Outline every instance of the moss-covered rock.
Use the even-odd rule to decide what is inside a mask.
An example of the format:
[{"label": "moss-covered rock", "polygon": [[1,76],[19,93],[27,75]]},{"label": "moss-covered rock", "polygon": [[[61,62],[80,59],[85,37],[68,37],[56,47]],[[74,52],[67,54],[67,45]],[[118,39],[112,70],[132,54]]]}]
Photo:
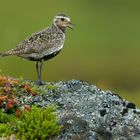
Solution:
[{"label": "moss-covered rock", "polygon": [[[140,140],[140,109],[138,109],[134,103],[129,102],[117,95],[109,91],[104,91],[99,89],[95,86],[82,81],[76,80],[53,82],[45,83],[47,85],[39,86],[30,81],[19,80],[7,77],[4,77],[3,80],[0,80],[0,106],[2,110],[2,114],[4,111],[8,117],[2,117],[1,119],[4,125],[3,124],[1,128],[2,134],[15,134],[17,138],[26,139],[44,139],[45,136],[50,140],[115,140]],[[41,112],[45,112],[41,109],[48,107],[53,104],[58,107],[56,108],[55,121],[54,119],[47,121],[42,122],[42,116]],[[48,123],[53,124],[51,130],[54,130],[56,127],[56,136],[52,138],[53,132],[51,135]],[[12,119],[14,121],[8,121],[10,115]],[[35,133],[33,135],[29,133],[33,133],[32,128],[33,128]],[[61,129],[60,133],[57,132]],[[34,115],[29,113],[33,113],[34,111]],[[11,123],[5,123],[7,122],[13,122]],[[18,119],[18,123],[14,124],[16,123]],[[29,127],[26,125],[29,124]],[[46,131],[44,130],[46,127]],[[40,112],[37,114],[35,113]]]}]

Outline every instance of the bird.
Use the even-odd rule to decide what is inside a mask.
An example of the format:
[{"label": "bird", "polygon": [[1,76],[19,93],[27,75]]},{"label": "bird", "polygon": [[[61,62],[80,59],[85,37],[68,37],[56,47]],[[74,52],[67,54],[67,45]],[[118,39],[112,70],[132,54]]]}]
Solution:
[{"label": "bird", "polygon": [[69,16],[68,15],[63,13],[58,13],[53,19],[53,21],[51,25],[40,31],[34,33],[29,36],[18,45],[14,48],[5,52],[0,52],[0,56],[2,57],[14,55],[31,61],[36,61],[36,69],[38,78],[37,83],[37,84],[42,85],[44,84],[41,77],[42,77],[42,70],[43,62],[48,60],[56,56],[62,49],[64,45],[66,34],[66,29],[69,28],[73,29],[74,25],[71,21]]}]

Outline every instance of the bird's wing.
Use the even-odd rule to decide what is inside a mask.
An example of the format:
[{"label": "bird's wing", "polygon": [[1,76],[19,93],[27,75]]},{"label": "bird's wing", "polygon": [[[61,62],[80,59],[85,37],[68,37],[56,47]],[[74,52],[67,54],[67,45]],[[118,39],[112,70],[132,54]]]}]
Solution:
[{"label": "bird's wing", "polygon": [[42,51],[42,49],[45,43],[47,42],[49,33],[46,29],[43,30],[39,32],[35,33],[34,33],[30,36],[28,37],[20,43],[17,47],[10,50],[1,54],[2,56],[15,55],[25,54],[36,53],[40,53],[38,52]]}]

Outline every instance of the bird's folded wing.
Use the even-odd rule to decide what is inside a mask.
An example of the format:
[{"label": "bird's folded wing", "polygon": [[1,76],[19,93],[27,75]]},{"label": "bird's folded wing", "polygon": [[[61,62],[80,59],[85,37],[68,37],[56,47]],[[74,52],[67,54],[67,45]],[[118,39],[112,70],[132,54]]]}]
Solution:
[{"label": "bird's folded wing", "polygon": [[46,50],[47,38],[47,34],[43,31],[41,32],[35,33],[31,35],[31,36],[27,38],[18,45],[17,47],[3,53],[0,53],[1,56],[16,55],[24,54],[37,53],[41,52],[44,48],[44,46]]}]

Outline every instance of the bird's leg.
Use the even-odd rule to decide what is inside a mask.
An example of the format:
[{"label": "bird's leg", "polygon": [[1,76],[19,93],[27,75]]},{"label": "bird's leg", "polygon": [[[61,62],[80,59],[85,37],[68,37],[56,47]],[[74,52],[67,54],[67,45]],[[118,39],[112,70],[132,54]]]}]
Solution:
[{"label": "bird's leg", "polygon": [[36,81],[36,84],[41,85],[41,76],[40,72],[41,74],[40,69],[42,68],[39,68],[42,67],[40,63],[40,67],[39,67],[40,60],[39,62],[38,60],[36,64],[36,68],[38,79],[38,81]]},{"label": "bird's leg", "polygon": [[44,85],[45,83],[44,81],[43,83],[41,76],[42,78],[42,69],[43,61],[37,61],[36,66],[37,73],[38,77],[38,81],[35,83],[39,85]]},{"label": "bird's leg", "polygon": [[39,74],[39,80],[41,84],[42,82],[42,78],[41,80],[42,76],[42,67],[43,63],[44,62],[40,61],[40,65]]},{"label": "bird's leg", "polygon": [[38,68],[39,61],[38,60],[36,64],[36,68],[38,79],[38,81],[40,76],[38,75],[40,75],[39,72],[39,66]]}]

